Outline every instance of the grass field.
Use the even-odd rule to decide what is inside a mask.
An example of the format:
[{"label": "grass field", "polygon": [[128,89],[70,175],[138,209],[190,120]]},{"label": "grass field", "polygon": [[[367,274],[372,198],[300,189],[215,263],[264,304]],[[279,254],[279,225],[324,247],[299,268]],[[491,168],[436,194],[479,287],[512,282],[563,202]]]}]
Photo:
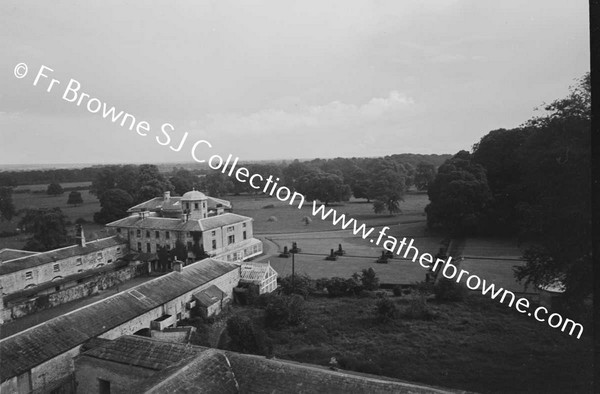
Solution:
[{"label": "grass field", "polygon": [[[44,193],[17,193],[13,194],[13,201],[17,211],[23,209],[52,208],[59,207],[72,223],[81,218],[85,219],[88,223],[83,226],[86,232],[86,238],[91,239],[106,236],[106,232],[104,226],[93,223],[93,214],[101,209],[98,199],[87,190],[81,190],[83,204],[76,206],[67,205],[68,192],[58,196],[51,196]],[[5,248],[14,248],[19,249],[24,245],[29,237],[27,234],[20,234],[15,236],[0,238],[0,249]],[[11,222],[0,222],[0,232],[5,231],[13,231],[18,227],[19,217],[15,217]],[[27,185],[21,187],[32,190],[36,187],[47,187],[47,185]],[[63,188],[68,185],[75,186],[81,186],[81,183],[64,183]]]},{"label": "grass field", "polygon": [[[274,357],[325,365],[333,355],[347,369],[393,377],[399,379],[450,388],[486,393],[510,393],[521,392],[544,393],[587,393],[592,391],[592,368],[593,352],[591,335],[587,334],[578,340],[481,296],[470,296],[463,303],[441,304],[430,302],[429,306],[437,317],[430,321],[401,318],[389,323],[379,323],[374,316],[375,298],[309,298],[306,303],[309,317],[304,325],[278,330],[266,330],[268,337],[274,342]],[[401,309],[408,303],[407,296],[393,298]]]}]

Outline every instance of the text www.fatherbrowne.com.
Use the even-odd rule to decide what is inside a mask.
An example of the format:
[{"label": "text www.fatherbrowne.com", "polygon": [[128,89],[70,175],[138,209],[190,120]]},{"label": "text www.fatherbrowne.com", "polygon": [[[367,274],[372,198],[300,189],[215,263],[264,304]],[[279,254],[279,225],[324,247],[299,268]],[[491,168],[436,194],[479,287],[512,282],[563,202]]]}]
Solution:
[{"label": "text www.fatherbrowne.com", "polygon": [[488,283],[475,274],[471,274],[451,263],[452,257],[448,257],[447,260],[437,258],[434,262],[434,257],[428,253],[420,254],[418,248],[413,245],[414,239],[408,240],[405,236],[401,241],[385,232],[390,229],[387,225],[380,229],[376,238],[369,238],[375,228],[367,228],[364,223],[359,226],[357,221],[352,218],[346,218],[345,214],[339,215],[335,209],[326,210],[325,206],[321,204],[317,206],[316,202],[313,202],[313,216],[319,215],[324,220],[330,219],[334,225],[338,225],[343,229],[350,229],[354,235],[359,235],[378,246],[384,241],[382,246],[386,250],[399,255],[406,259],[410,259],[414,262],[418,261],[423,268],[436,272],[440,269],[443,277],[451,280],[455,279],[456,283],[464,282],[469,290],[479,290],[484,295],[488,295],[492,299],[504,303],[508,301],[507,305],[516,309],[520,313],[532,316],[538,321],[547,323],[551,328],[560,328],[563,333],[569,328],[569,335],[575,335],[579,339],[583,332],[583,325],[567,318],[563,318],[559,313],[553,313],[548,316],[549,312],[547,308],[540,306],[531,311],[530,302],[527,298],[519,298],[517,301],[514,293],[501,287],[497,288],[493,283]]},{"label": "text www.fatherbrowne.com", "polygon": [[[333,209],[327,209],[324,205],[313,202],[312,216],[320,215],[322,220],[331,219],[334,226],[339,226],[343,229],[351,229],[354,235],[359,235],[378,246],[383,241],[383,248],[399,256],[404,249],[403,258],[408,259],[412,253],[412,262],[418,261],[423,268],[436,272],[441,271],[443,276],[451,280],[455,278],[458,284],[463,277],[466,285],[472,291],[480,290],[482,294],[503,303],[508,299],[508,307],[514,306],[518,312],[532,316],[538,321],[547,323],[551,328],[560,328],[563,333],[569,328],[569,336],[576,333],[578,340],[583,332],[583,326],[554,312],[548,316],[549,310],[541,306],[530,312],[530,301],[525,298],[519,298],[515,303],[516,295],[510,291],[488,283],[479,277],[452,264],[450,256],[447,261],[438,258],[434,263],[434,257],[428,253],[420,253],[414,245],[414,238],[409,241],[405,238],[400,241],[395,237],[385,234],[389,227],[385,226],[379,231],[376,239],[369,237],[375,229],[366,227],[364,223],[360,225],[355,219],[340,215]],[[218,170],[242,183],[248,182],[252,188],[263,192],[291,205],[297,203],[298,209],[302,208],[306,200],[304,195],[278,184],[279,178],[273,179],[272,175],[266,179],[260,174],[252,174],[246,167],[238,166],[239,157],[233,158],[231,154],[225,159],[216,153],[206,160],[197,151],[202,148],[212,148],[212,144],[207,140],[201,139],[193,143],[190,150],[192,159],[199,163],[207,163],[211,169]],[[147,137],[153,128],[149,122],[137,118],[131,114],[115,108],[83,91],[80,81],[71,78],[64,89],[57,88],[62,93],[62,99],[79,107],[83,105],[91,114],[98,114],[104,118],[129,130],[133,130],[142,137]],[[174,143],[172,138],[175,127],[169,123],[163,123],[155,140],[159,144],[179,153],[186,144],[189,133],[185,132],[178,143]],[[54,70],[42,64],[33,81],[33,87],[44,81],[47,94],[62,83],[59,80],[50,76]],[[14,69],[14,76],[20,80],[28,75],[28,65],[20,62]]]}]

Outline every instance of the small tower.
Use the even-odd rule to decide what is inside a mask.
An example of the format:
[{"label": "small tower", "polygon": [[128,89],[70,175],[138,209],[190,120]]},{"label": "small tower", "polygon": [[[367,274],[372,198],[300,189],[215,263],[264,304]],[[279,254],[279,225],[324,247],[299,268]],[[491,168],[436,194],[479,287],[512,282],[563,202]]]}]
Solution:
[{"label": "small tower", "polygon": [[191,220],[202,219],[208,217],[207,199],[206,195],[194,189],[194,190],[186,193],[182,196],[181,200],[183,215]]}]

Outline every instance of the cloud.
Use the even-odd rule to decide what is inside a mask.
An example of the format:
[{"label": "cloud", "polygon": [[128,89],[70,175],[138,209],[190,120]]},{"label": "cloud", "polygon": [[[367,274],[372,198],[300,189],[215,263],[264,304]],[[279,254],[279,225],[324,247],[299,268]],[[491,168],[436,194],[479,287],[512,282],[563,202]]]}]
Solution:
[{"label": "cloud", "polygon": [[278,105],[246,115],[228,113],[210,114],[201,119],[191,122],[192,126],[201,130],[208,135],[224,134],[234,136],[242,133],[247,135],[284,134],[295,132],[320,132],[326,130],[330,132],[340,131],[344,129],[393,122],[410,112],[414,102],[412,98],[393,89],[386,97],[374,97],[365,103],[358,105],[335,101],[322,105],[306,105],[299,100],[287,97]]}]

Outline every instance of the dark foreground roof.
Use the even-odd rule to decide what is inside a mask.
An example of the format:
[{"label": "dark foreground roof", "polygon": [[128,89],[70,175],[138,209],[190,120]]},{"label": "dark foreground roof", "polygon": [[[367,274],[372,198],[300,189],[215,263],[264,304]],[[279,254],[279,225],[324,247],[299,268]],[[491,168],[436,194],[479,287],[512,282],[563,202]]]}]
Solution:
[{"label": "dark foreground roof", "polygon": [[36,366],[116,327],[181,295],[234,270],[240,269],[237,265],[213,259],[205,259],[185,267],[181,272],[172,272],[113,296],[56,318],[12,336],[0,340],[0,381],[4,381],[27,371]]},{"label": "dark foreground roof", "polygon": [[[79,358],[94,357],[98,354],[108,355],[103,360],[127,364],[145,368],[144,363],[148,362],[154,365],[162,364],[164,368],[150,377],[134,383],[129,391],[133,393],[303,393],[394,393],[404,394],[455,393],[454,391],[413,384],[389,378],[346,371],[333,371],[326,368],[313,365],[286,361],[201,347],[159,341],[145,337],[125,336],[114,340],[112,344],[102,344],[97,348],[82,354]],[[126,349],[132,350],[130,354],[119,353],[112,359],[107,349]],[[148,361],[139,358],[143,353],[148,355]],[[174,356],[180,354],[179,360]],[[157,370],[153,366],[148,368]]]},{"label": "dark foreground roof", "polygon": [[115,236],[88,242],[85,247],[77,245],[62,248],[18,258],[0,263],[0,275],[4,275],[10,273],[54,262],[72,257],[81,256],[108,248],[114,246],[127,244],[127,242],[118,236]]}]

